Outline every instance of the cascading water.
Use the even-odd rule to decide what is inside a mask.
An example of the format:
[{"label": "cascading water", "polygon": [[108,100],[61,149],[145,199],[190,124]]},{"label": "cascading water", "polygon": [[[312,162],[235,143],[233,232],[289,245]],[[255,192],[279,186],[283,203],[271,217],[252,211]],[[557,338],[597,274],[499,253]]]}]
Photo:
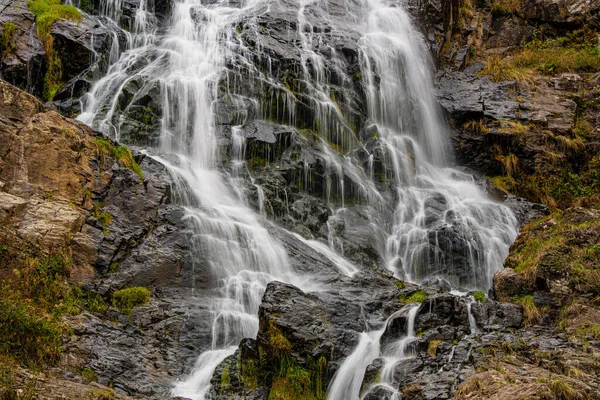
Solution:
[{"label": "cascading water", "polygon": [[[183,0],[174,2],[169,27],[158,31],[152,7],[141,1],[127,47],[85,98],[81,120],[125,143],[132,138],[120,135],[138,106],[149,97],[159,110],[158,137],[146,139],[148,152],[171,171],[175,185],[174,192],[186,209],[186,219],[194,233],[192,245],[195,256],[210,267],[213,291],[202,299],[210,303],[212,311],[212,347],[200,355],[190,378],[177,384],[173,394],[203,400],[208,390],[214,369],[244,337],[255,337],[258,328],[257,311],[267,283],[275,279],[298,283],[283,247],[271,237],[261,220],[267,215],[263,190],[250,174],[244,160],[245,139],[238,129],[256,117],[304,127],[302,111],[312,107],[311,127],[320,140],[318,154],[326,166],[323,198],[332,210],[327,235],[329,244],[297,238],[334,263],[342,274],[353,275],[359,268],[343,258],[343,241],[335,235],[335,220],[343,221],[348,207],[346,193],[358,198],[367,216],[382,259],[397,277],[416,282],[432,276],[443,277],[456,286],[488,288],[494,271],[500,268],[516,235],[516,219],[506,207],[489,201],[470,176],[445,166],[444,126],[435,99],[426,45],[402,7],[377,0],[347,0],[343,2],[353,19],[342,24],[333,18],[321,21],[342,37],[346,28],[360,33],[359,48],[360,72],[350,77],[337,60],[336,51],[321,41],[324,29],[309,21],[311,6],[328,10],[328,3],[320,0],[298,0],[297,25],[288,27],[297,37],[301,82],[294,90],[272,76],[270,55],[261,52],[260,27],[255,20],[276,10],[279,4],[274,0],[219,1]],[[383,331],[362,333],[358,347],[342,366],[330,387],[330,398],[357,398],[365,367],[380,353],[379,340]],[[229,103],[252,104],[231,123],[231,174],[223,173],[219,147],[219,127],[215,117],[219,96],[227,96]],[[346,100],[342,93],[358,76],[366,95],[367,118],[357,129],[343,106]],[[258,213],[252,212],[245,198],[244,176],[248,176],[258,195]],[[390,366],[403,358],[414,332],[409,329],[403,342],[390,351]],[[107,17],[121,19],[121,0],[102,2]],[[256,43],[249,47],[238,31],[241,22],[255,32]],[[359,134],[374,137],[376,144],[368,148],[359,139]],[[376,182],[379,174],[392,191],[386,194]],[[310,187],[308,161],[304,162],[304,187]],[[413,325],[417,307],[410,310]],[[333,60],[332,66],[325,67],[325,58]],[[250,84],[241,85],[242,75]]]}]

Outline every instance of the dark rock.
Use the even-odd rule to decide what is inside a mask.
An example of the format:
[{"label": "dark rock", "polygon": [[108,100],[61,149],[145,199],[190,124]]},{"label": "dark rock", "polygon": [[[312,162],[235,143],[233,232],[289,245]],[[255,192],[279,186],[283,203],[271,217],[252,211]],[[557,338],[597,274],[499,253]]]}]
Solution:
[{"label": "dark rock", "polygon": [[5,26],[8,21],[12,22],[16,27],[13,37],[10,43],[12,49],[3,49],[2,58],[0,69],[1,77],[10,83],[39,97],[42,97],[46,65],[45,52],[43,47],[37,36],[37,31],[34,24],[35,15],[28,11],[26,2],[15,2],[9,7],[5,8],[0,16],[0,21],[3,31]]},{"label": "dark rock", "polygon": [[493,287],[495,298],[502,301],[506,301],[511,298],[521,296],[527,293],[529,289],[527,282],[511,268],[505,268],[495,273],[493,281]]}]

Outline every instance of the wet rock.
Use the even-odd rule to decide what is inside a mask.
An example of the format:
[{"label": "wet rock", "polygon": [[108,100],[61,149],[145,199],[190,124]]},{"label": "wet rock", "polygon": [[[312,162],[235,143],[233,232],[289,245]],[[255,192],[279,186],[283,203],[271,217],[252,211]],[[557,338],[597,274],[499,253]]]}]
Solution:
[{"label": "wet rock", "polygon": [[484,116],[500,120],[512,120],[516,119],[520,107],[513,93],[515,87],[514,82],[493,83],[486,77],[475,76],[471,71],[460,72],[447,69],[440,73],[438,81],[438,100],[443,108],[457,120],[463,121],[469,118]]},{"label": "wet rock", "polygon": [[4,33],[8,21],[15,25],[15,30],[10,41],[8,49],[3,49],[0,67],[1,78],[10,83],[37,96],[41,96],[43,91],[43,80],[46,67],[45,52],[41,43],[38,39],[34,23],[35,17],[33,13],[29,12],[26,2],[16,2],[5,9],[0,16],[0,24]]}]

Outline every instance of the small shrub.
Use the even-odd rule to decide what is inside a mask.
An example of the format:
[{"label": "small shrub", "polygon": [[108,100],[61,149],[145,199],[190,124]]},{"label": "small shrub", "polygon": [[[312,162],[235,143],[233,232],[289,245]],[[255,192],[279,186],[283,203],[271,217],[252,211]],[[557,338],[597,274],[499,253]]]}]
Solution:
[{"label": "small shrub", "polygon": [[481,302],[480,303],[485,301],[486,297],[484,292],[480,290],[476,291],[471,295],[479,302]]},{"label": "small shrub", "polygon": [[113,295],[113,306],[118,308],[122,314],[131,315],[132,309],[137,306],[145,305],[149,301],[151,296],[151,292],[147,288],[141,287],[130,287],[132,288],[127,288],[117,291]]},{"label": "small shrub", "polygon": [[17,360],[30,367],[48,363],[54,363],[59,360],[62,330],[58,323],[51,318],[38,315],[37,311],[30,305],[17,299],[0,299],[0,352]]},{"label": "small shrub", "polygon": [[1,50],[2,56],[14,52],[14,44],[13,42],[16,30],[16,25],[11,21],[7,21],[4,25],[2,32],[1,41],[1,46],[2,46]]}]

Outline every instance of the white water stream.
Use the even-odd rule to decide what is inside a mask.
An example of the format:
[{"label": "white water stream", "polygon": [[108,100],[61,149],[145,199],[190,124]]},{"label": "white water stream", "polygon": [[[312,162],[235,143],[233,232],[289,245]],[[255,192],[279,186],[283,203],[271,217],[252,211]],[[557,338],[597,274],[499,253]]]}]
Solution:
[{"label": "white water stream", "polygon": [[[356,189],[357,196],[364,200],[372,227],[382,239],[377,245],[390,271],[415,283],[431,276],[443,277],[459,286],[488,288],[493,274],[500,267],[516,234],[516,220],[507,207],[491,202],[468,175],[446,167],[445,126],[435,101],[430,63],[425,42],[402,7],[378,0],[346,0],[346,7],[352,8],[352,29],[360,29],[360,75],[367,96],[368,118],[365,128],[377,133],[378,146],[369,157],[369,166],[365,168],[346,151],[361,145],[332,96],[323,55],[316,50],[322,44],[308,18],[307,8],[326,5],[321,0],[298,0],[298,36],[302,71],[316,117],[315,129],[323,139],[321,154],[328,168],[325,198],[335,217],[344,218],[345,176]],[[204,399],[215,367],[232,352],[243,337],[255,337],[258,329],[257,311],[267,283],[276,279],[300,285],[302,281],[294,275],[286,251],[260,222],[266,215],[261,187],[255,184],[261,204],[257,213],[251,210],[243,196],[242,180],[244,139],[232,127],[233,153],[239,174],[228,176],[220,170],[215,108],[221,80],[227,75],[226,61],[242,57],[247,64],[252,65],[235,24],[265,14],[277,7],[277,0],[214,1],[175,0],[168,29],[159,35],[154,15],[145,1],[141,1],[127,47],[110,67],[107,75],[98,81],[84,99],[84,109],[79,119],[120,141],[124,121],[122,101],[130,86],[141,86],[134,95],[156,88],[162,116],[158,146],[147,150],[170,170],[176,184],[175,192],[187,209],[186,218],[194,233],[193,246],[210,268],[215,294],[209,299],[213,316],[211,348],[200,355],[191,376],[176,385],[172,394],[195,399]],[[358,347],[342,366],[330,387],[330,399],[356,399],[366,366],[379,354],[379,339],[383,331],[362,333]],[[342,242],[330,231],[329,244],[301,239],[335,264],[342,274],[353,275],[359,268],[343,258]],[[373,159],[384,160],[385,176],[394,182],[393,204],[375,187]],[[118,21],[121,15],[122,0],[106,0],[101,4],[106,15]],[[410,330],[390,355],[390,364],[402,359],[414,333]],[[288,93],[283,100],[289,124],[295,121],[295,99]],[[462,258],[459,265],[444,253],[460,243]],[[269,72],[255,66],[248,71],[269,82]],[[456,239],[448,245],[444,235],[449,231]],[[432,201],[438,213],[431,218]],[[334,142],[344,154],[332,150]]]}]

